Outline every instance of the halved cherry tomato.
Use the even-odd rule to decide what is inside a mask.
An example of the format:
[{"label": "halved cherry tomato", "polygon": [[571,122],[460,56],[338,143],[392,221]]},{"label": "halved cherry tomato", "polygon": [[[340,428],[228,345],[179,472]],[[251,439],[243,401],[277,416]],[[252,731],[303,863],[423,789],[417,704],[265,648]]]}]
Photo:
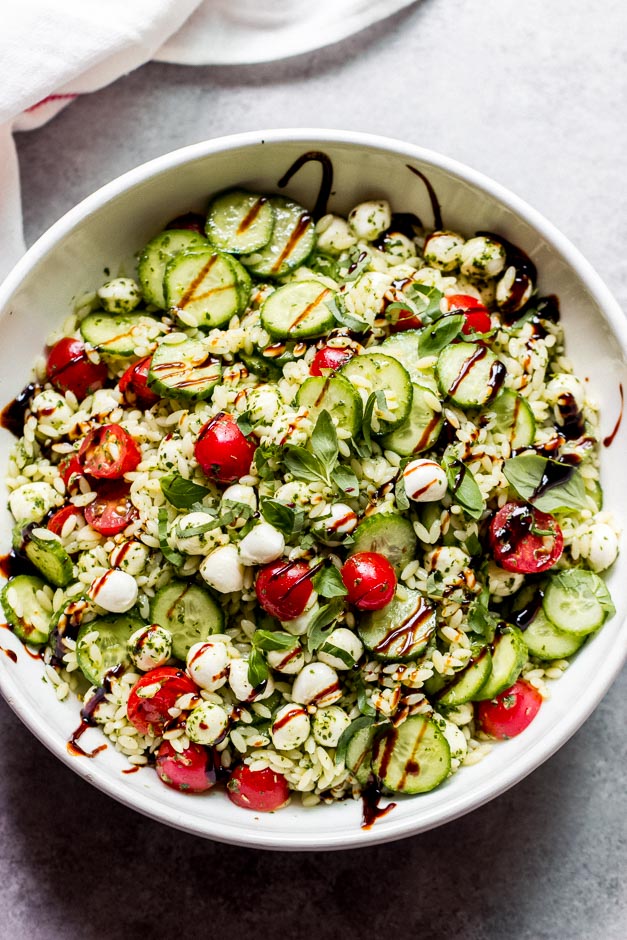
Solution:
[{"label": "halved cherry tomato", "polygon": [[54,344],[48,354],[46,370],[47,378],[56,389],[62,391],[72,391],[80,401],[91,393],[103,387],[107,379],[107,366],[103,363],[93,363],[87,358],[86,349],[82,341],[67,336]]},{"label": "halved cherry tomato", "polygon": [[232,482],[249,473],[256,447],[241,431],[235,418],[230,414],[221,412],[204,425],[201,429],[195,447],[195,456],[203,471],[210,478],[224,482]]},{"label": "halved cherry tomato", "polygon": [[522,574],[532,574],[544,572],[552,567],[559,559],[563,550],[563,536],[559,525],[553,516],[521,503],[511,502],[504,505],[496,514],[490,523],[490,542],[495,560],[503,569]]},{"label": "halved cherry tomato", "polygon": [[73,493],[78,491],[78,479],[83,476],[83,469],[77,453],[63,459],[59,465],[59,471],[68,492]]},{"label": "halved cherry tomato", "polygon": [[508,689],[502,692],[490,701],[482,701],[477,704],[477,714],[479,726],[487,734],[498,739],[508,739],[516,736],[526,729],[537,714],[542,703],[542,697],[536,688],[526,681],[519,680]]},{"label": "halved cherry tomato", "polygon": [[201,793],[210,789],[215,784],[216,778],[213,755],[206,748],[194,743],[180,753],[174,749],[170,741],[166,740],[160,746],[157,754],[155,767],[158,775],[162,782],[173,789],[189,793]]},{"label": "halved cherry tomato", "polygon": [[148,356],[139,360],[127,369],[120,379],[118,384],[125,401],[132,406],[139,406],[143,408],[149,408],[161,398],[147,386],[147,379],[152,357]]},{"label": "halved cherry tomato", "polygon": [[170,713],[179,697],[190,693],[197,694],[198,690],[195,684],[185,671],[174,667],[162,666],[151,670],[143,675],[133,687],[128,698],[127,709],[127,717],[140,734],[161,735],[168,724],[172,723],[175,717]]},{"label": "halved cherry tomato", "polygon": [[266,565],[258,575],[255,588],[258,601],[264,610],[281,621],[293,620],[304,612],[313,591],[313,585],[308,564],[304,561],[292,562],[277,561]]},{"label": "halved cherry tomato", "polygon": [[491,328],[491,318],[488,310],[479,300],[471,295],[459,294],[446,296],[446,301],[449,313],[464,313],[465,319],[460,331],[465,335],[469,335],[475,333],[487,333]]},{"label": "halved cherry tomato", "polygon": [[166,226],[166,230],[189,230],[197,232],[204,236],[205,234],[205,217],[199,213],[190,211],[174,218]]},{"label": "halved cherry tomato", "polygon": [[310,365],[310,374],[314,376],[321,376],[324,374],[323,370],[330,370],[335,371],[355,355],[349,347],[339,347],[323,346],[316,354]]},{"label": "halved cherry tomato", "polygon": [[54,513],[48,521],[47,526],[48,530],[60,536],[67,520],[73,516],[78,516],[82,515],[82,510],[75,506],[71,505],[67,505]]},{"label": "halved cherry tomato", "polygon": [[234,769],[227,784],[227,794],[230,800],[239,807],[259,812],[272,812],[284,806],[289,801],[289,788],[285,777],[269,768],[258,771],[252,771],[249,766],[242,764]]},{"label": "halved cherry tomato", "polygon": [[125,473],[135,470],[141,459],[141,452],[133,437],[120,426],[116,424],[109,424],[93,430],[85,437],[80,447],[78,457],[84,472],[98,479],[120,479]]},{"label": "halved cherry tomato", "polygon": [[379,610],[388,604],[394,596],[397,580],[393,566],[382,554],[375,552],[359,552],[350,557],[343,566],[340,572],[344,584],[347,590],[349,602],[362,610]]},{"label": "halved cherry tomato", "polygon": [[421,328],[423,323],[410,307],[392,307],[388,312],[386,309],[386,318],[389,322],[389,329],[390,333],[394,333]]},{"label": "halved cherry tomato", "polygon": [[85,521],[95,530],[106,536],[113,536],[124,530],[133,520],[137,516],[137,512],[130,499],[130,485],[124,481],[113,481],[101,485],[98,489],[96,499],[84,508]]}]

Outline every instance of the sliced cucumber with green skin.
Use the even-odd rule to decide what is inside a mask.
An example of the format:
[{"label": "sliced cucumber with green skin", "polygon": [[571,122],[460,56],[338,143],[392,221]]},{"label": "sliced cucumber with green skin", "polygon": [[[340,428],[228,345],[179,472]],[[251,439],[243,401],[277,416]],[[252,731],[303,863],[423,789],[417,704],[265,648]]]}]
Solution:
[{"label": "sliced cucumber with green skin", "polygon": [[366,727],[360,728],[351,738],[346,748],[345,765],[347,769],[363,787],[367,783],[372,771],[372,748],[377,732],[377,727],[374,723]]},{"label": "sliced cucumber with green skin", "polygon": [[236,254],[243,254],[259,250],[270,242],[275,224],[275,215],[269,197],[241,190],[231,190],[215,195],[209,205],[206,223],[206,233],[210,242],[220,250]]},{"label": "sliced cucumber with green skin", "polygon": [[530,446],[535,442],[536,422],[532,409],[526,399],[511,389],[504,389],[489,406],[489,410],[496,415],[495,430],[500,433],[506,432],[512,449],[515,450]]},{"label": "sliced cucumber with green skin", "polygon": [[476,700],[490,700],[515,683],[528,659],[528,650],[523,638],[521,631],[511,626],[495,638],[492,650],[492,671],[487,681],[476,696]]},{"label": "sliced cucumber with green skin", "polygon": [[275,339],[309,339],[323,336],[332,329],[336,319],[326,303],[334,297],[333,291],[316,280],[303,280],[291,282],[279,288],[267,297],[260,309],[261,323],[264,329]]},{"label": "sliced cucumber with green skin", "polygon": [[39,537],[30,531],[25,547],[25,554],[31,562],[41,573],[46,580],[57,587],[66,587],[72,579],[73,573],[73,562],[61,542],[57,538],[45,539]]},{"label": "sliced cucumber with green skin", "polygon": [[493,352],[482,345],[464,342],[449,345],[440,353],[436,367],[437,380],[442,394],[447,396],[456,404],[463,408],[472,408],[484,405],[498,393],[506,373],[506,368]]},{"label": "sliced cucumber with green skin", "polygon": [[[356,387],[367,395],[375,391],[382,391],[386,398],[386,416],[380,419],[381,434],[391,432],[402,425],[407,419],[410,413],[413,395],[413,389],[408,372],[396,358],[377,352],[367,352],[353,357],[342,366],[341,374],[354,383]],[[389,408],[392,396],[394,400],[394,408]]]},{"label": "sliced cucumber with green skin", "polygon": [[544,594],[543,603],[544,612],[551,622],[561,631],[578,636],[585,636],[601,627],[607,618],[616,612],[607,586],[600,576],[588,569],[565,569],[550,578]]},{"label": "sliced cucumber with green skin", "polygon": [[247,368],[249,372],[254,373],[260,380],[275,380],[281,377],[282,371],[281,365],[277,364],[277,361],[268,357],[264,357],[261,352],[255,352],[251,354],[240,352],[238,354],[241,361]]},{"label": "sliced cucumber with green skin", "polygon": [[487,645],[470,664],[456,676],[452,683],[446,686],[436,697],[438,705],[450,707],[455,707],[469,701],[475,700],[488,680],[492,670],[492,657]]},{"label": "sliced cucumber with green skin", "polygon": [[29,575],[18,575],[5,584],[0,595],[0,601],[7,621],[13,631],[23,642],[34,645],[41,645],[47,642],[50,633],[51,625],[50,613],[44,609],[35,595],[45,587],[45,582],[40,578]]},{"label": "sliced cucumber with green skin", "polygon": [[[108,671],[120,664],[126,665],[130,664],[127,648],[128,639],[136,630],[147,627],[143,620],[130,614],[98,618],[83,625],[79,631],[76,642],[76,654],[79,667],[87,680],[93,685],[101,686]],[[94,647],[98,653],[94,657]]]},{"label": "sliced cucumber with green skin", "polygon": [[167,265],[164,277],[166,303],[171,312],[186,325],[204,329],[218,328],[227,324],[232,317],[239,314],[246,307],[248,300],[231,258],[211,248],[201,250],[184,251],[176,255]]},{"label": "sliced cucumber with green skin", "polygon": [[381,444],[385,449],[389,449],[402,456],[407,456],[420,453],[430,448],[438,438],[443,422],[442,413],[434,410],[429,403],[429,398],[433,395],[432,391],[414,383],[411,409],[407,420],[395,430],[382,437]]},{"label": "sliced cucumber with green skin", "polygon": [[523,640],[530,654],[544,660],[556,660],[570,657],[582,646],[585,640],[585,636],[581,636],[559,630],[546,616],[541,607],[525,630],[522,635]]},{"label": "sliced cucumber with green skin", "polygon": [[152,357],[148,377],[148,386],[165,398],[178,398],[189,401],[199,401],[207,398],[222,378],[222,368],[219,361],[211,357],[203,341],[184,338],[175,343],[163,341],[158,345]]},{"label": "sliced cucumber with green skin", "polygon": [[383,785],[393,792],[412,794],[427,792],[434,789],[446,779],[451,769],[451,757],[449,745],[441,731],[432,720],[422,715],[417,715],[409,718],[398,727],[388,732],[376,741],[373,750],[373,771]]},{"label": "sliced cucumber with green skin", "polygon": [[273,211],[275,222],[270,241],[262,248],[252,253],[240,256],[242,263],[255,275],[261,277],[281,277],[305,261],[314,249],[315,243],[315,226],[310,213],[297,203],[280,196],[271,196],[268,201]]},{"label": "sliced cucumber with green skin", "polygon": [[414,558],[417,544],[417,538],[411,521],[406,517],[393,513],[375,513],[362,521],[355,530],[351,554],[355,554],[359,552],[377,552],[384,555],[399,573],[406,564]]},{"label": "sliced cucumber with green skin", "polygon": [[97,311],[87,316],[80,324],[80,329],[83,339],[99,352],[103,358],[129,357],[133,355],[136,348],[154,343],[163,332],[161,324],[155,318],[140,314],[115,315]]},{"label": "sliced cucumber with green skin", "polygon": [[435,610],[418,591],[407,590],[407,599],[402,599],[397,595],[384,607],[379,610],[361,614],[358,624],[358,634],[366,649],[372,652],[377,659],[386,661],[403,662],[415,660],[425,649],[436,628],[436,615]]},{"label": "sliced cucumber with green skin", "polygon": [[321,410],[327,410],[336,425],[350,432],[353,438],[359,433],[363,418],[363,411],[361,398],[352,384],[336,372],[325,377],[321,376],[313,376],[309,378],[300,386],[295,400],[297,405],[308,409],[310,419],[314,427]]},{"label": "sliced cucumber with green skin", "polygon": [[420,366],[421,358],[419,351],[419,341],[422,330],[407,330],[393,335],[384,340],[380,347],[382,353],[398,360],[407,371],[412,381],[423,386],[439,392],[433,366]]},{"label": "sliced cucumber with green skin", "polygon": [[204,641],[214,634],[221,633],[224,627],[224,612],[210,594],[199,585],[186,581],[171,581],[157,592],[151,603],[150,610],[151,622],[159,625],[171,632],[173,643],[172,649],[175,657],[185,662],[189,650],[194,644]]},{"label": "sliced cucumber with green skin", "polygon": [[187,230],[179,230],[173,229],[164,231],[151,240],[145,247],[140,257],[138,265],[138,277],[144,298],[147,303],[153,304],[162,309],[166,308],[166,302],[164,290],[164,278],[166,266],[177,253],[190,249],[207,247],[207,239],[195,231]]}]

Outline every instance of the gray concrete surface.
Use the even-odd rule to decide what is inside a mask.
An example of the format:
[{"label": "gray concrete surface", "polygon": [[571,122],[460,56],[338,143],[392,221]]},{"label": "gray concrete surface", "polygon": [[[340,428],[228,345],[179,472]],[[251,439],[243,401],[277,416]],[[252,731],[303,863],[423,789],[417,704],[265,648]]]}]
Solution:
[{"label": "gray concrete surface", "polygon": [[[0,702],[3,767],[0,783],[0,934],[3,938],[242,937],[310,938],[425,937],[452,940],[619,940],[627,935],[624,695],[627,687],[625,672],[592,717],[558,755],[500,799],[457,822],[422,836],[359,853],[283,855],[256,852],[206,843],[137,816],[86,785],[53,758]],[[75,103],[47,127],[18,138],[28,243],[61,214],[95,188],[145,159],[207,137],[260,127],[314,125],[366,130],[408,139],[459,158],[509,186],[550,217],[587,255],[623,304],[627,304],[627,197],[624,183],[627,124],[626,14],[622,0],[600,0],[595,4],[537,0],[421,0],[415,7],[341,44],[290,61],[241,69],[149,65],[106,89]]]}]

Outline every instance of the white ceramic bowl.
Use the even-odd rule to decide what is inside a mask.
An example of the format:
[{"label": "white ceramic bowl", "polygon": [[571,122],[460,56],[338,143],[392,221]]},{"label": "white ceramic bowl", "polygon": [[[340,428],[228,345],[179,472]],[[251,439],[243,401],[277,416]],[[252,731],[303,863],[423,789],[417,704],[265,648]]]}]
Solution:
[{"label": "white ceramic bowl", "polygon": [[[65,215],[31,248],[0,289],[2,344],[0,350],[0,402],[7,402],[27,383],[30,367],[51,327],[63,320],[77,295],[102,283],[104,267],[115,273],[123,263],[131,270],[134,253],[171,218],[192,208],[202,208],[207,195],[235,183],[271,192],[284,172],[303,151],[322,150],[331,158],[335,174],[331,207],[342,213],[367,196],[387,196],[396,210],[416,212],[428,226],[434,223],[426,186],[406,168],[408,164],[425,173],[441,203],[445,226],[467,232],[485,229],[499,232],[525,250],[538,265],[540,290],[559,295],[569,351],[579,374],[587,377],[602,405],[602,434],[610,433],[619,412],[619,382],[627,388],[627,326],[621,311],[595,272],[572,245],[537,212],[497,184],[450,159],[401,142],[356,133],[313,130],[288,130],[240,135],[197,144],[156,159],[110,183]],[[463,769],[435,792],[398,801],[398,806],[369,831],[360,829],[361,805],[352,801],[305,810],[294,805],[273,815],[258,815],[236,808],[219,791],[195,798],[165,788],[150,768],[125,777],[126,760],[110,747],[92,760],[68,755],[65,742],[78,723],[77,701],[57,702],[50,686],[41,682],[42,664],[28,657],[10,631],[1,631],[0,644],[17,652],[17,664],[0,655],[0,688],[11,707],[39,739],[74,771],[128,806],[171,825],[205,837],[238,844],[281,849],[326,849],[365,846],[410,835],[447,822],[495,797],[529,773],[566,742],[597,705],[619,671],[627,652],[627,634],[622,626],[627,606],[625,562],[620,559],[608,579],[618,612],[574,661],[531,726],[519,737],[497,746],[481,764]],[[627,519],[627,491],[624,481],[627,424],[625,420],[612,447],[601,454],[606,503],[620,519]],[[320,166],[308,163],[293,179],[285,191],[311,207],[319,190]],[[8,551],[10,524],[2,489],[2,551]],[[11,437],[2,431],[0,465],[4,468]],[[98,731],[90,730],[83,739],[87,745],[103,743]]]}]

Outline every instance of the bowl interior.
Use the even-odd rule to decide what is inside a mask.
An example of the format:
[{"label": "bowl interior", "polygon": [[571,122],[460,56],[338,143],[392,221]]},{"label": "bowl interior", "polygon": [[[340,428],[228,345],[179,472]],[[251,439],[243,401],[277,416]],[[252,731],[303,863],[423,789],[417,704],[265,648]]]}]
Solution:
[{"label": "bowl interior", "polygon": [[[627,388],[626,331],[620,311],[592,270],[573,247],[534,211],[490,181],[443,158],[397,142],[334,132],[273,132],[204,143],[167,156],[134,171],[95,194],[57,223],[33,248],[0,290],[3,342],[0,349],[0,403],[5,404],[27,383],[31,366],[51,328],[61,323],[81,294],[100,285],[110,275],[133,273],[135,252],[172,217],[192,209],[203,209],[209,193],[237,184],[267,192],[276,191],[279,178],[302,153],[314,149],[327,153],[335,170],[329,208],[343,213],[363,198],[387,197],[396,211],[414,212],[430,227],[434,221],[434,207],[425,184],[408,169],[408,164],[425,174],[441,206],[444,226],[467,234],[484,229],[496,231],[524,249],[538,266],[540,292],[558,295],[567,336],[567,350],[579,375],[587,380],[602,408],[602,434],[611,433],[620,409],[619,383]],[[304,810],[296,805],[267,817],[236,809],[220,792],[194,798],[165,789],[150,769],[125,777],[126,759],[109,747],[93,760],[69,756],[65,743],[78,722],[77,701],[58,703],[49,684],[41,683],[41,664],[30,659],[9,631],[2,632],[0,644],[17,652],[17,663],[0,656],[0,687],[11,705],[40,739],[73,769],[111,795],[149,815],[201,835],[232,842],[282,848],[328,848],[361,845],[395,838],[432,827],[481,804],[523,777],[568,739],[599,701],[619,669],[627,650],[625,630],[621,627],[627,606],[627,582],[620,559],[608,579],[619,613],[591,642],[553,689],[552,698],[523,736],[498,746],[481,764],[464,769],[435,792],[404,800],[369,832],[360,829],[361,806],[353,801]],[[627,495],[619,455],[626,453],[627,421],[601,456],[606,505],[622,520],[627,516]],[[321,165],[311,161],[294,176],[283,192],[312,208],[320,187]],[[4,486],[1,482],[1,551],[9,550],[10,526]],[[4,467],[13,440],[6,431],[0,431],[0,466]],[[86,744],[103,742],[96,730],[85,735]]]}]

